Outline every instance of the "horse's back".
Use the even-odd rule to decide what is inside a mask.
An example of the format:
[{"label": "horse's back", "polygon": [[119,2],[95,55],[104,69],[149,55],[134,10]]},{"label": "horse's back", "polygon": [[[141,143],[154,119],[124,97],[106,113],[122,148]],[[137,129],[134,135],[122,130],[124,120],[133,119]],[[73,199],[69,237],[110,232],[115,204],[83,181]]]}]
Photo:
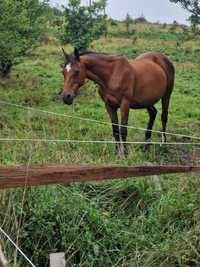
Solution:
[{"label": "horse's back", "polygon": [[166,60],[167,61],[168,61],[172,64],[167,56],[161,53],[157,52],[148,52],[144,53],[136,57],[134,60],[142,60],[144,59],[152,61],[160,65],[165,69]]}]

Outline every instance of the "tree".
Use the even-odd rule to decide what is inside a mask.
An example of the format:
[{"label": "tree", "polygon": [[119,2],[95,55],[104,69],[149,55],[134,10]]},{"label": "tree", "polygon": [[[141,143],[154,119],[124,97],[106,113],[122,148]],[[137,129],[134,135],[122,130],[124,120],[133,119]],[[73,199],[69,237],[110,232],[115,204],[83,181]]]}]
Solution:
[{"label": "tree", "polygon": [[0,2],[0,11],[1,9],[0,18],[0,74],[3,76],[7,76],[9,73],[13,65],[19,62],[19,57],[25,55],[30,47],[38,40],[41,35],[43,31],[44,26],[44,13],[48,4],[47,1],[41,2],[38,0],[5,0]]},{"label": "tree", "polygon": [[189,20],[191,23],[193,27],[193,29],[196,29],[199,24],[200,26],[200,1],[198,0],[169,0],[172,2],[179,4],[185,9],[191,13]]},{"label": "tree", "polygon": [[170,28],[170,30],[173,34],[175,32],[179,25],[179,23],[175,20],[174,20]]},{"label": "tree", "polygon": [[183,8],[184,8],[188,11],[194,15],[200,16],[200,4],[199,0],[169,0],[172,2],[176,3],[181,4]]},{"label": "tree", "polygon": [[133,20],[129,14],[130,13],[127,13],[125,21],[127,34],[128,36],[130,32],[130,26],[133,21]]},{"label": "tree", "polygon": [[188,20],[189,20],[192,26],[192,29],[195,33],[199,24],[200,26],[200,17],[199,17],[195,15],[191,15]]},{"label": "tree", "polygon": [[134,19],[134,23],[147,23],[148,22],[144,15],[142,13],[141,16],[137,17],[139,18]]},{"label": "tree", "polygon": [[99,38],[103,34],[106,32],[106,20],[107,18],[105,14],[105,9],[107,1],[105,0],[94,1],[89,7],[85,6],[81,6],[81,0],[70,0],[65,12],[66,16],[66,22],[65,31],[63,36],[63,40],[70,43],[74,46],[80,49],[87,49],[92,41]]}]

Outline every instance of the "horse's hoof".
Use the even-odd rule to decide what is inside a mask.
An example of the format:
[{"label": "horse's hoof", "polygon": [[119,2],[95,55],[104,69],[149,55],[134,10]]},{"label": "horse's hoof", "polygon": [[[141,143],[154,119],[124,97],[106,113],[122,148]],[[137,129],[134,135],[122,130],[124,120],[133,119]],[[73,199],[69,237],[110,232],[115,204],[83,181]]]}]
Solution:
[{"label": "horse's hoof", "polygon": [[151,139],[150,139],[146,140],[146,141],[143,148],[145,150],[143,151],[148,151],[149,150],[151,145],[152,145],[152,143]]},{"label": "horse's hoof", "polygon": [[128,151],[125,151],[124,153],[124,157],[127,159],[129,154]]},{"label": "horse's hoof", "polygon": [[116,158],[119,160],[121,157],[121,152],[120,151],[116,151],[115,154]]},{"label": "horse's hoof", "polygon": [[162,133],[161,139],[161,143],[163,143],[167,142],[166,135],[167,134]]},{"label": "horse's hoof", "polygon": [[150,150],[150,146],[152,145],[148,144],[145,144],[143,148],[143,149],[145,152]]}]

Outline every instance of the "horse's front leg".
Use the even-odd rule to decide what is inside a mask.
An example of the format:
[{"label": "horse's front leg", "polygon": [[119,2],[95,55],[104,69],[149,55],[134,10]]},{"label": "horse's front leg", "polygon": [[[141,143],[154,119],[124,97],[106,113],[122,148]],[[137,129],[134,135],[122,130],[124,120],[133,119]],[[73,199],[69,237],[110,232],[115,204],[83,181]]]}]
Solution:
[{"label": "horse's front leg", "polygon": [[124,153],[127,158],[128,155],[128,147],[126,142],[128,129],[127,128],[128,124],[129,110],[129,101],[127,99],[123,99],[121,103],[120,109],[121,111],[121,126],[120,130],[121,136],[124,146]]},{"label": "horse's front leg", "polygon": [[113,135],[115,139],[116,143],[116,152],[115,152],[117,157],[120,157],[121,148],[120,145],[120,131],[118,121],[117,108],[110,106],[112,105],[106,104],[106,108],[109,115],[112,123]]}]

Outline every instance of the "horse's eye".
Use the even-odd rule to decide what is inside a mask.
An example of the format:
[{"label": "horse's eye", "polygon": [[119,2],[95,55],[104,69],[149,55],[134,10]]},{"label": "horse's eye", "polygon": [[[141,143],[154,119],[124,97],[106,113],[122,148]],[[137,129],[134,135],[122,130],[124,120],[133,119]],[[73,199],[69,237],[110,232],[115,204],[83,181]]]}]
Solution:
[{"label": "horse's eye", "polygon": [[80,72],[79,69],[74,69],[74,72],[77,76]]}]

